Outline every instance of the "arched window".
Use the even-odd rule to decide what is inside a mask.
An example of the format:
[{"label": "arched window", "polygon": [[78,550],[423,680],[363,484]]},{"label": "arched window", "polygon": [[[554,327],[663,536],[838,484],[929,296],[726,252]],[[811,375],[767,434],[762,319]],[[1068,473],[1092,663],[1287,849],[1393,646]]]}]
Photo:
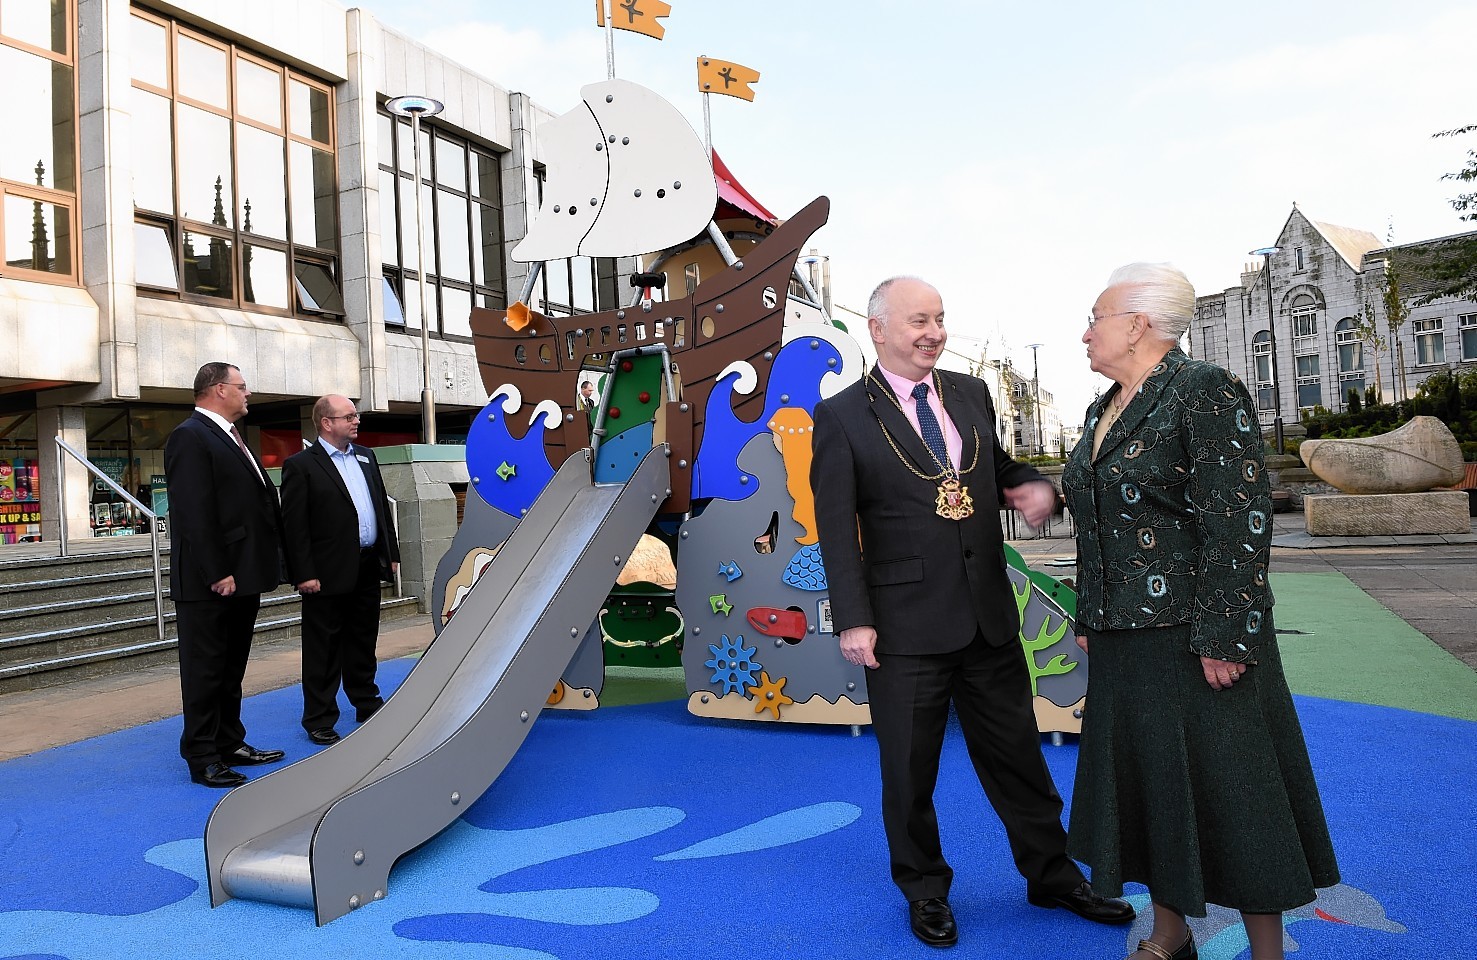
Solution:
[{"label": "arched window", "polygon": [[1259,410],[1272,409],[1274,405],[1272,389],[1271,362],[1271,334],[1267,331],[1262,331],[1254,335],[1252,343],[1257,404]]},{"label": "arched window", "polygon": [[1322,402],[1318,328],[1318,304],[1314,297],[1307,293],[1300,293],[1293,297],[1290,306],[1292,324],[1297,400],[1298,408],[1310,408]]},{"label": "arched window", "polygon": [[1359,333],[1356,319],[1349,317],[1339,320],[1335,328],[1335,341],[1338,355],[1339,375],[1339,403],[1345,404],[1349,388],[1362,392],[1365,386],[1363,348],[1363,341]]}]

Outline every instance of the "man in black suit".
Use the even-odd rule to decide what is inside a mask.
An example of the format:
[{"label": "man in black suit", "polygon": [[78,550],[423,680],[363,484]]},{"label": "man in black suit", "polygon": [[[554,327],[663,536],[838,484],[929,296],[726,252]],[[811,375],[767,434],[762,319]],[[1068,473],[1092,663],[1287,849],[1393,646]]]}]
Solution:
[{"label": "man in black suit", "polygon": [[184,726],[180,748],[195,783],[226,789],[247,781],[233,766],[271,763],[283,759],[283,751],[259,750],[246,743],[241,716],[242,685],[261,594],[275,589],[281,581],[281,520],[276,489],[234,425],[246,414],[250,391],[238,367],[216,361],[200,367],[194,382],[195,412],[171,433],[163,451],[169,494],[170,592],[176,609]]},{"label": "man in black suit", "polygon": [[880,284],[869,302],[869,330],[879,361],[866,377],[816,406],[811,484],[816,491],[816,517],[841,652],[848,661],[867,666],[869,704],[880,755],[883,815],[894,880],[910,904],[910,925],[917,938],[932,946],[952,946],[959,935],[948,900],[952,874],[941,848],[933,796],[951,699],[956,708],[968,753],[987,798],[1004,824],[1017,868],[1027,880],[1027,898],[1033,905],[1066,908],[1092,921],[1126,924],[1135,916],[1127,902],[1098,897],[1065,851],[1062,804],[1041,754],[1013,591],[1006,574],[998,507],[1007,503],[1036,527],[1056,504],[1053,487],[1034,468],[1014,462],[997,442],[993,404],[982,380],[935,369],[947,340],[941,296],[917,277],[895,277]]},{"label": "man in black suit", "polygon": [[340,739],[335,727],[340,715],[336,694],[341,683],[360,723],[384,704],[375,681],[381,581],[391,580],[399,564],[399,551],[382,477],[372,449],[355,446],[361,418],[349,398],[328,394],[317,401],[312,412],[318,428],[318,442],[285,460],[281,479],[286,550],[290,578],[302,595],[303,624],[302,667],[304,706],[302,724],[312,742],[329,745]]}]

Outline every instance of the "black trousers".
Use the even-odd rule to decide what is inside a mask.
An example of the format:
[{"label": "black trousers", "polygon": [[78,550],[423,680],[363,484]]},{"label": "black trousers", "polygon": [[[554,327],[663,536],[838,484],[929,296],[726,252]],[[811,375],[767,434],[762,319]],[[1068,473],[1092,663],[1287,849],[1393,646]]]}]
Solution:
[{"label": "black trousers", "polygon": [[360,554],[358,574],[354,589],[347,593],[327,595],[320,593],[302,596],[303,633],[302,650],[303,728],[308,731],[333,727],[341,717],[336,697],[340,684],[361,721],[384,704],[375,680],[377,665],[376,647],[380,616],[380,578],[378,558],[370,551]]},{"label": "black trousers", "polygon": [[242,684],[261,594],[237,594],[230,597],[196,601],[175,601],[183,714],[183,730],[179,748],[192,773],[198,773],[245,743],[245,729],[241,719]]},{"label": "black trousers", "polygon": [[1071,890],[1084,880],[1079,867],[1066,856],[1066,836],[1061,821],[1063,805],[1044,760],[1031,701],[1029,676],[1020,645],[1012,643],[993,648],[979,634],[965,649],[945,654],[919,656],[879,655],[880,668],[867,671],[870,708],[881,761],[882,809],[894,881],[909,901],[948,896],[953,873],[943,854],[933,799],[951,700],[957,711],[966,747],[982,788],[1005,828],[1016,866],[1031,887],[1055,894]]}]

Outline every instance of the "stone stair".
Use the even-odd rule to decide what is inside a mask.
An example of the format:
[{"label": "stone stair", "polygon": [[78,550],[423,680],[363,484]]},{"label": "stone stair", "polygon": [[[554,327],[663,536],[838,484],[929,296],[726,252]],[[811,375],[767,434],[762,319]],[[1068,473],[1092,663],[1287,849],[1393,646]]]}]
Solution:
[{"label": "stone stair", "polygon": [[[68,557],[34,556],[0,560],[0,694],[54,685],[85,678],[117,674],[176,660],[175,614],[168,596],[167,554],[163,559],[165,640],[158,640],[153,588],[152,555],[148,548],[97,549]],[[263,597],[253,642],[258,645],[299,639],[301,616],[300,598],[294,589],[285,586]],[[414,597],[396,598],[388,585],[382,596],[382,621],[390,621],[418,615],[418,602]]]}]

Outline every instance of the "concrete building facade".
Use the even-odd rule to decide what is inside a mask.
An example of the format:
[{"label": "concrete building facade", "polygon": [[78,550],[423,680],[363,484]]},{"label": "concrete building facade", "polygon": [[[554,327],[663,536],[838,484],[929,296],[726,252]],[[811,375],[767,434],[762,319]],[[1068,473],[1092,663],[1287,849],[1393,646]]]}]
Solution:
[{"label": "concrete building facade", "polygon": [[[96,510],[90,476],[68,465],[67,504],[58,504],[54,437],[60,437],[145,497],[162,474],[163,439],[192,409],[190,385],[200,364],[220,359],[240,366],[253,394],[244,433],[271,466],[313,433],[308,410],[315,397],[332,391],[357,399],[369,442],[411,442],[419,436],[422,365],[420,289],[425,287],[431,377],[442,440],[458,441],[485,400],[466,319],[472,305],[502,307],[520,294],[529,270],[507,256],[537,209],[543,168],[536,133],[550,112],[378,22],[370,13],[325,0],[129,2],[125,0],[56,0],[6,6],[0,21],[0,70],[20,107],[0,148],[0,485],[0,540],[52,538],[63,507],[72,532],[126,533],[133,520]],[[548,264],[529,303],[557,315],[614,307],[634,261],[573,258]],[[421,184],[416,188],[410,122],[385,108],[391,98],[408,94],[434,98],[445,110],[421,124]],[[425,270],[416,234],[416,193],[423,203]]]},{"label": "concrete building facade", "polygon": [[[1432,287],[1419,270],[1448,238],[1386,247],[1371,232],[1314,221],[1295,206],[1278,235],[1275,252],[1245,266],[1239,286],[1197,298],[1195,322],[1190,332],[1193,353],[1227,368],[1244,379],[1256,398],[1263,427],[1270,430],[1279,411],[1285,423],[1298,423],[1301,412],[1320,406],[1335,412],[1348,408],[1348,391],[1377,386],[1384,401],[1404,399],[1435,371],[1477,369],[1477,301],[1447,298],[1416,304]],[[1399,276],[1399,289],[1410,312],[1408,319],[1393,337],[1388,330],[1382,299],[1391,263]],[[1358,332],[1361,320],[1371,322],[1388,343],[1379,351]],[[1403,359],[1404,383],[1398,374]]]}]

